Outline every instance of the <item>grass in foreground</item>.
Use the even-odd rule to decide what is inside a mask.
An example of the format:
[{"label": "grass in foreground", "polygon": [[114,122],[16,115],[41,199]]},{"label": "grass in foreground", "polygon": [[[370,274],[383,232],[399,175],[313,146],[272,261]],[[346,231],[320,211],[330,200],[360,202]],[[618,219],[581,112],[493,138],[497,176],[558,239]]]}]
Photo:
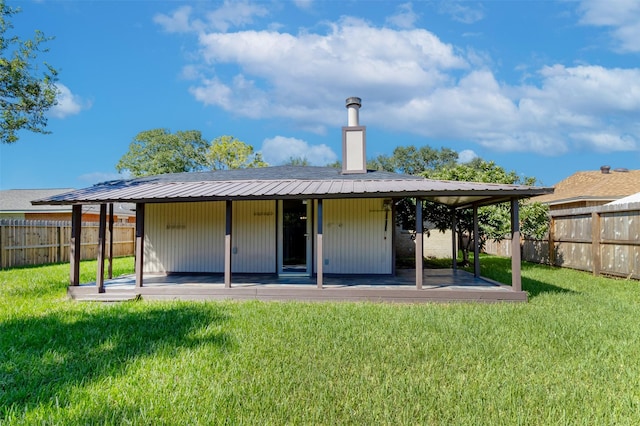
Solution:
[{"label": "grass in foreground", "polygon": [[[640,424],[640,339],[640,282],[593,277],[582,272],[523,264],[523,288],[532,294],[528,304],[448,304],[402,305],[377,303],[133,302],[111,304],[70,302],[65,299],[69,265],[61,265],[0,271],[0,424],[216,424],[220,423],[279,424]],[[509,259],[489,257],[482,259],[483,275],[509,283]],[[95,261],[82,264],[86,282],[94,279]],[[117,271],[131,271],[132,259],[117,259]]]}]

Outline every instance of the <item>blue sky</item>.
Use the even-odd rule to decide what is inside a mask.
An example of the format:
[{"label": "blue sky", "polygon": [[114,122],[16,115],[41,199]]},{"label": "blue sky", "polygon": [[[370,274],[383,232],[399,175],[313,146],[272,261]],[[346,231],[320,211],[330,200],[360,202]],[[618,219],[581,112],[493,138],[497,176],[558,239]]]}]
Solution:
[{"label": "blue sky", "polygon": [[23,10],[13,20],[15,34],[30,37],[37,28],[53,38],[41,58],[59,69],[59,103],[49,114],[48,136],[21,131],[18,143],[0,145],[0,189],[80,187],[119,177],[114,167],[136,134],[148,129],[199,130],[207,140],[230,134],[256,147],[270,164],[277,165],[292,157],[305,157],[318,166],[337,160],[341,152],[341,128],[347,122],[346,97],[361,96],[360,124],[367,126],[367,155],[389,154],[398,145],[446,147],[456,150],[463,160],[478,156],[525,176],[536,176],[543,185],[552,185],[579,170],[598,170],[601,165],[638,169],[640,154],[640,3],[636,0],[530,1],[322,1],[316,0],[195,2],[179,1],[7,1]]}]

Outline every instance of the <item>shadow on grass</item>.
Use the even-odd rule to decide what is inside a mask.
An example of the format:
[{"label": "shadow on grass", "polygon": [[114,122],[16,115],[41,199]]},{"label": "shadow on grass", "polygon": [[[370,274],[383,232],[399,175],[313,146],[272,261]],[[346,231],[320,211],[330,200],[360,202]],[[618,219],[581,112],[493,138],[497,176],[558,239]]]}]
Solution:
[{"label": "shadow on grass", "polygon": [[[55,312],[35,317],[19,318],[0,323],[0,407],[9,407],[16,412],[23,412],[42,403],[48,403],[53,397],[64,396],[73,386],[108,376],[116,376],[122,374],[129,364],[141,358],[159,355],[171,357],[178,356],[181,348],[193,348],[203,345],[213,348],[213,357],[217,350],[223,352],[232,346],[232,337],[220,331],[219,325],[227,321],[227,316],[223,314],[214,305],[148,306],[138,307],[134,302],[88,312],[74,311]],[[4,411],[0,409],[0,424]]]}]

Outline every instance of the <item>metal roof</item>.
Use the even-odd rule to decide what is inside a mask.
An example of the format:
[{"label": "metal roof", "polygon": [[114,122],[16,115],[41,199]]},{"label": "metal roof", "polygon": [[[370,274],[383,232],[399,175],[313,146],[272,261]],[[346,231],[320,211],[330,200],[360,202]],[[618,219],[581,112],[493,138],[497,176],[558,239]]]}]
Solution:
[{"label": "metal roof", "polygon": [[467,207],[474,203],[491,204],[508,200],[513,197],[522,198],[551,193],[554,189],[529,186],[468,182],[429,180],[421,177],[376,171],[371,171],[365,174],[341,174],[339,169],[324,167],[282,166],[278,167],[191,173],[169,174],[128,180],[110,181],[86,188],[33,201],[34,205],[98,204],[119,202],[138,203],[183,202],[227,200],[286,199],[322,198],[326,199],[349,198],[381,198],[419,197],[455,207]]}]

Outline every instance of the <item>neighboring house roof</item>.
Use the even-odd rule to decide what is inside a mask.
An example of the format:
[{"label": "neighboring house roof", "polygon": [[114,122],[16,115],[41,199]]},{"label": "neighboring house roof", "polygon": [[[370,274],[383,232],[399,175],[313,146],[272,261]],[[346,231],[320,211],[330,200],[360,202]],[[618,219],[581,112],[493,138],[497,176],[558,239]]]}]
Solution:
[{"label": "neighboring house roof", "polygon": [[555,191],[551,194],[544,195],[533,198],[532,200],[550,205],[590,200],[593,201],[612,201],[627,196],[636,192],[640,189],[640,170],[617,171],[617,169],[607,173],[600,171],[584,171],[578,172],[563,180],[554,186]]},{"label": "neighboring house roof", "polygon": [[552,192],[553,188],[545,188],[517,185],[431,180],[420,177],[373,170],[362,174],[343,174],[340,169],[328,167],[278,166],[261,168],[169,174],[134,179],[105,182],[88,188],[37,200],[33,204],[97,204],[115,202],[127,202],[134,203],[266,199],[410,197],[421,197],[456,207],[465,207],[474,203],[489,204],[507,200],[513,197],[523,198]]},{"label": "neighboring house roof", "polygon": [[[54,205],[32,204],[31,201],[38,199],[48,198],[74,191],[74,188],[60,188],[56,189],[22,189],[0,190],[0,212],[5,213],[64,213],[71,212],[71,207],[66,205]],[[135,212],[132,211],[135,206],[131,204],[120,204],[114,204],[114,214],[120,216],[134,216]],[[84,210],[85,213],[90,212],[100,213],[98,206],[87,206]]]},{"label": "neighboring house roof", "polygon": [[640,192],[639,192],[623,198],[619,199],[609,203],[606,204],[608,205],[616,205],[634,203],[640,203]]}]

